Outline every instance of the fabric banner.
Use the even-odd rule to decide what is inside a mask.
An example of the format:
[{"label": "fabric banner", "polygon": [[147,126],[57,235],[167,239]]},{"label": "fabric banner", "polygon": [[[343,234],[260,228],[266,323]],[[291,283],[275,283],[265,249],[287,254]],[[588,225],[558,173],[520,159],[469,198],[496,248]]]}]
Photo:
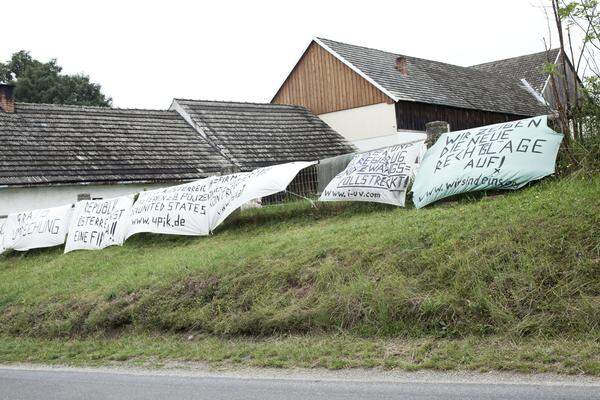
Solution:
[{"label": "fabric banner", "polygon": [[311,162],[294,162],[266,167],[256,169],[250,172],[213,177],[211,182],[209,212],[209,225],[211,232],[232,213],[246,203],[254,199],[271,195],[285,190],[290,183],[301,170],[315,164],[316,160]]},{"label": "fabric banner", "polygon": [[4,247],[7,249],[13,249],[19,251],[25,251],[30,249],[56,246],[64,243],[67,233],[72,213],[72,204],[63,206],[9,214],[4,230]]},{"label": "fabric banner", "polygon": [[357,153],[350,153],[319,160],[317,167],[317,183],[318,181],[317,192],[321,195],[329,183],[348,166]]},{"label": "fabric banner", "polygon": [[127,236],[142,232],[187,235],[207,235],[229,215],[243,204],[256,198],[270,195],[284,190],[300,170],[317,162],[294,162],[263,168],[259,168],[251,172],[247,172],[211,177],[186,184],[141,193],[132,208]]},{"label": "fabric banner", "polygon": [[6,219],[4,218],[2,219],[0,219],[0,254],[1,254],[6,250],[3,244],[4,234],[6,222]]},{"label": "fabric banner", "polygon": [[414,182],[412,190],[414,194],[413,199],[416,207],[420,208],[437,200],[461,193],[490,189],[517,189],[532,181],[554,173],[557,154],[563,135],[554,131],[547,126],[547,116],[539,116],[526,119],[460,131],[444,133],[425,155]]},{"label": "fabric banner", "polygon": [[424,141],[416,141],[356,155],[348,165],[345,170],[335,176],[323,191],[319,201],[360,201],[384,203],[399,206],[404,206],[407,187],[416,170]]},{"label": "fabric banner", "polygon": [[169,234],[188,235],[207,235],[209,231],[207,213],[210,178],[204,179],[176,186],[141,192],[131,210],[129,224],[125,239],[134,234],[143,232]]},{"label": "fabric banner", "polygon": [[110,199],[100,200],[92,200],[80,201],[75,204],[67,238],[65,248],[65,253],[75,250],[83,249],[92,250],[102,249],[112,245],[122,245],[124,241],[129,222],[129,216],[135,195],[129,195]]}]

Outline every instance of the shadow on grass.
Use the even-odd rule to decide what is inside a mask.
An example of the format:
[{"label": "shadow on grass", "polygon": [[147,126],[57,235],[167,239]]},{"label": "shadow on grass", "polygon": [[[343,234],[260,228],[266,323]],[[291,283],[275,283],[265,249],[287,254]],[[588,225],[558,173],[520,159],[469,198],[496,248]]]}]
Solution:
[{"label": "shadow on grass", "polygon": [[299,201],[293,203],[277,205],[271,205],[256,209],[251,209],[243,211],[228,217],[224,223],[215,230],[216,233],[221,232],[230,232],[242,229],[257,227],[270,227],[281,223],[292,224],[303,224],[331,218],[350,218],[354,216],[376,212],[391,212],[397,210],[397,207],[391,205],[374,203],[344,202],[329,203],[321,202],[315,202],[313,207],[308,201]]}]

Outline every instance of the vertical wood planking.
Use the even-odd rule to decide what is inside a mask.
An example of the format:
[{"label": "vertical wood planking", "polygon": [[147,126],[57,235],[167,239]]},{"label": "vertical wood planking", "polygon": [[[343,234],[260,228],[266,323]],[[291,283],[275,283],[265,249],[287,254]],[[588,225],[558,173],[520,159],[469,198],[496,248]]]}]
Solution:
[{"label": "vertical wood planking", "polygon": [[385,102],[392,103],[391,99],[320,46],[313,42],[286,80],[272,101],[277,104],[292,104],[304,106],[311,110],[314,114],[319,114]]}]

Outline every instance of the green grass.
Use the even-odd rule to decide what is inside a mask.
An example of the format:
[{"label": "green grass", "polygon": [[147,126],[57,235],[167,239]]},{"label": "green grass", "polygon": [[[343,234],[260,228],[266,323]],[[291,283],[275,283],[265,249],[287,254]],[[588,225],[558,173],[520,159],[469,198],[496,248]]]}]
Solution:
[{"label": "green grass", "polygon": [[591,339],[575,340],[534,338],[514,340],[496,337],[470,337],[458,339],[442,339],[431,337],[417,339],[363,338],[345,334],[325,335],[279,336],[253,339],[241,337],[227,338],[196,334],[192,340],[188,340],[186,335],[145,335],[135,334],[116,338],[40,339],[25,337],[0,337],[0,360],[5,363],[18,363],[22,362],[67,365],[72,366],[102,366],[106,365],[156,367],[175,365],[179,367],[193,367],[196,362],[207,363],[215,367],[229,367],[244,366],[286,368],[290,367],[335,369],[359,367],[390,369],[402,369],[412,371],[424,369],[489,371],[498,370],[521,372],[545,372],[600,375],[600,342]]},{"label": "green grass", "polygon": [[[561,180],[548,180],[527,189],[493,198],[479,196],[417,210],[370,204],[319,204],[315,209],[304,203],[249,211],[230,220],[214,236],[198,238],[139,234],[124,245],[95,252],[80,251],[63,255],[61,248],[0,255],[0,361],[52,361],[44,349],[66,363],[71,348],[76,348],[72,363],[92,362],[97,347],[98,360],[108,361],[122,346],[128,349],[123,358],[147,360],[187,359],[260,365],[345,367],[349,366],[526,369],[600,374],[598,344],[600,340],[600,176],[582,176]],[[392,359],[386,356],[389,343],[400,343],[412,351]],[[189,343],[180,338],[192,333],[203,339]],[[419,353],[422,344],[430,343],[431,352]],[[543,349],[555,349],[549,356]]]}]

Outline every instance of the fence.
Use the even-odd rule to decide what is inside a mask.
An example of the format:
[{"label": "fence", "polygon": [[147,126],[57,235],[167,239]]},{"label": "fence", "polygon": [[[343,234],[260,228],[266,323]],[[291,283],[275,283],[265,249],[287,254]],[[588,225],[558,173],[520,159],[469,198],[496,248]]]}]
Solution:
[{"label": "fence", "polygon": [[[280,192],[262,199],[261,205],[273,205],[297,201],[302,198],[315,199],[321,194],[329,182],[337,175],[344,170],[356,155],[365,151],[359,151],[319,160],[317,164],[303,170],[297,175],[284,192]],[[449,131],[448,123],[437,121],[432,123],[428,127],[428,135],[433,143],[441,133]],[[396,144],[410,143],[416,141],[425,140],[424,139],[414,139]],[[423,155],[428,145],[425,145],[419,158]],[[389,147],[395,145],[391,143]]]},{"label": "fence", "polygon": [[292,181],[285,191],[277,193],[273,195],[262,198],[261,205],[275,205],[298,201],[303,198],[311,199],[316,199],[331,180],[338,174],[344,170],[357,153],[350,153],[321,160],[317,164],[304,169]]},{"label": "fence", "polygon": [[301,171],[292,181],[285,191],[281,192],[262,198],[261,205],[272,205],[292,202],[297,201],[302,198],[307,198],[311,199],[316,198],[318,185],[317,165],[313,165]]}]

